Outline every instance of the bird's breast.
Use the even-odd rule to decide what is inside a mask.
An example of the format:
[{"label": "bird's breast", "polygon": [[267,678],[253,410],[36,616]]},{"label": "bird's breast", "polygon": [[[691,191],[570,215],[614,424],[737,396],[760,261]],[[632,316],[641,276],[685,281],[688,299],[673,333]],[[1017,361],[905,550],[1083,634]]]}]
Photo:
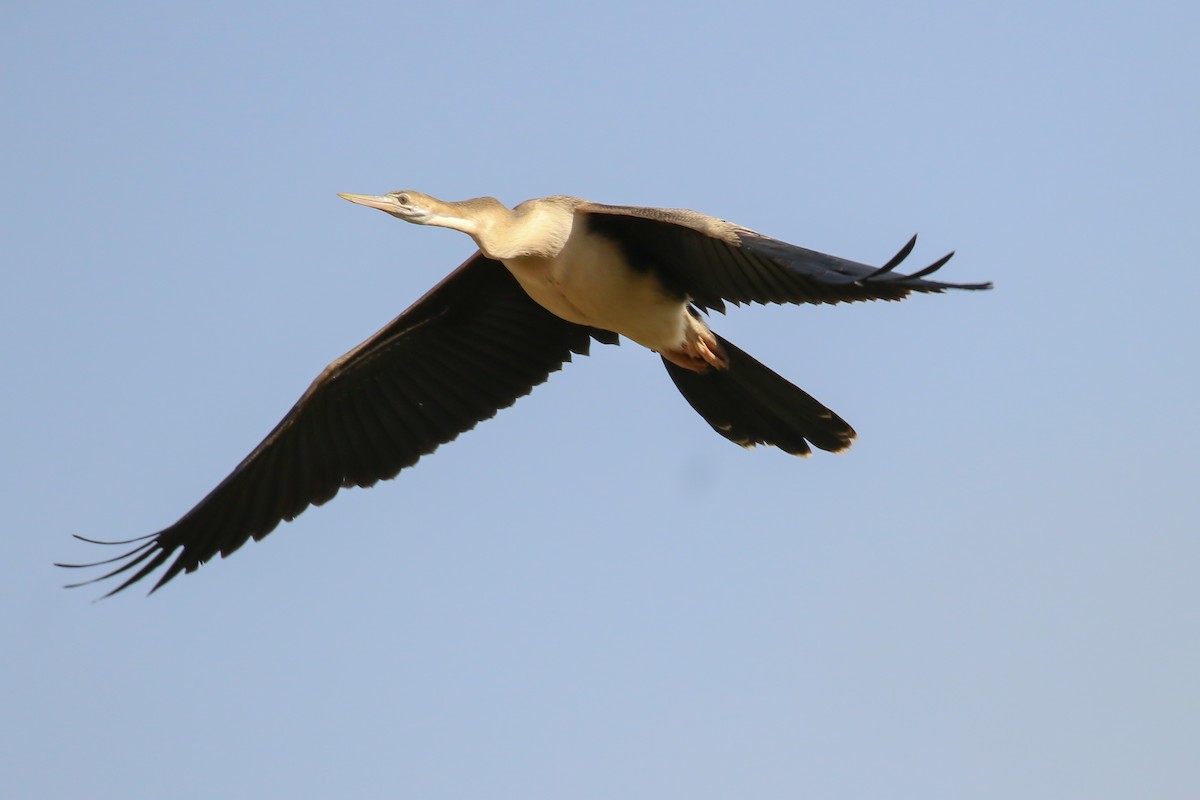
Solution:
[{"label": "bird's breast", "polygon": [[658,350],[677,347],[683,340],[686,323],[686,302],[668,294],[651,273],[632,269],[618,246],[603,237],[580,235],[577,230],[555,256],[522,256],[502,260],[531,298],[555,315],[572,322],[614,331],[650,348]]}]

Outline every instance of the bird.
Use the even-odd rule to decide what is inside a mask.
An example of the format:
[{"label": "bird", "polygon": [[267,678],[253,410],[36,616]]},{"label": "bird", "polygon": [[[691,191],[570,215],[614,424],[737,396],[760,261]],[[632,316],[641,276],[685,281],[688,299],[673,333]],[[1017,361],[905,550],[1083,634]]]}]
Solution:
[{"label": "bird", "polygon": [[857,433],[833,411],[714,332],[707,323],[711,311],[725,313],[729,304],[828,304],[872,300],[899,300],[913,293],[991,289],[992,283],[946,283],[928,278],[951,259],[953,252],[908,275],[895,271],[915,247],[915,235],[883,266],[871,266],[786,243],[725,220],[684,209],[607,205],[561,194],[527,201],[510,208],[491,196],[451,203],[411,189],[380,195],[339,194],[343,199],[418,225],[445,227],[469,235],[478,248],[466,261],[375,334],[328,365],[269,434],[213,490],[172,525],[149,535],[112,542],[75,535],[92,544],[135,546],[102,562],[57,564],[69,568],[113,566],[103,574],[68,587],[121,578],[106,597],[123,590],[166,565],[150,592],[218,556],[227,557],[252,538],[259,540],[312,505],[325,504],[343,487],[369,487],[396,474],[527,394],[575,356],[586,356],[593,342],[615,345],[621,336],[658,354],[683,399],[720,435],[741,446],[769,445],[795,455],[846,450]]}]

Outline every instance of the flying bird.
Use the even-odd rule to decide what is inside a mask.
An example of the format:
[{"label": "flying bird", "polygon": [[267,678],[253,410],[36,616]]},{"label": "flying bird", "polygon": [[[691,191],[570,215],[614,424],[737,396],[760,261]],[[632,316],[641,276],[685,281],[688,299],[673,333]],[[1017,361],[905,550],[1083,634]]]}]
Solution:
[{"label": "flying bird", "polygon": [[712,331],[705,318],[709,311],[725,311],[725,303],[829,303],[902,299],[912,292],[991,289],[991,283],[946,283],[928,279],[952,257],[952,253],[909,275],[894,271],[915,247],[915,236],[883,266],[874,267],[788,244],[724,220],[686,210],[606,205],[564,195],[526,201],[510,209],[491,196],[450,203],[407,189],[380,196],[341,194],[350,202],[374,208],[411,223],[451,228],[471,236],[479,250],[375,335],[328,365],[273,430],[218,486],[174,524],[148,536],[101,544],[135,545],[119,556],[90,564],[60,564],[67,567],[116,566],[104,574],[71,587],[124,575],[111,596],[167,564],[151,592],[218,555],[229,556],[251,538],[259,540],[312,505],[327,503],[343,487],[370,486],[397,473],[524,396],[575,355],[587,355],[592,341],[616,345],[620,335],[657,353],[682,396],[718,434],[746,448],[763,443],[803,457],[814,447],[835,453],[846,449],[856,436],[852,427],[821,403]]}]

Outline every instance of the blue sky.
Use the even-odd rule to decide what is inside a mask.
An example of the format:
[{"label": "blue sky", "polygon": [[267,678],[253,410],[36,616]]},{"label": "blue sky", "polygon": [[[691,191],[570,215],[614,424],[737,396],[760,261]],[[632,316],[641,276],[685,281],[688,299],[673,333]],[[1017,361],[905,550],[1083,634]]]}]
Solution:
[{"label": "blue sky", "polygon": [[[0,617],[0,780],[12,797],[839,798],[1193,798],[1200,792],[1197,489],[1197,187],[1200,183],[1199,14],[1190,3],[638,4],[8,3],[0,13],[4,389],[0,396],[0,457],[8,528]],[[94,590],[65,591],[53,562],[96,555],[69,534],[122,539],[167,526],[217,483],[273,425],[326,363],[375,331],[472,252],[460,233],[407,226],[335,196],[414,188],[450,199],[575,194],[605,202],[691,207],[815,249],[880,263],[916,231],[922,264],[955,248],[949,279],[996,281],[996,291],[829,308],[741,308],[712,321],[718,331],[840,412],[861,434],[849,454],[799,460],[765,449],[742,451],[712,433],[676,393],[656,358],[632,345],[595,349],[516,405],[385,485],[350,493],[147,599],[137,590],[97,604]]]}]

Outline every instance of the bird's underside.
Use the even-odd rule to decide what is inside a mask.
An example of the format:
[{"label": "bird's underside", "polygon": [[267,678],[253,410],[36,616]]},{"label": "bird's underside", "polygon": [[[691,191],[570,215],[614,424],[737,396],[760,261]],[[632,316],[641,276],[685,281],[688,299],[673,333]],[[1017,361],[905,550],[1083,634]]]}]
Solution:
[{"label": "bird's underside", "polygon": [[743,446],[766,444],[803,456],[814,448],[843,451],[856,435],[849,425],[815,399],[711,331],[703,315],[728,303],[836,303],[878,299],[899,300],[911,293],[990,288],[990,284],[949,284],[928,279],[951,258],[947,256],[908,276],[894,271],[913,249],[915,237],[882,267],[873,267],[787,244],[718,219],[688,211],[601,205],[569,197],[545,198],[508,209],[488,197],[450,204],[416,192],[395,192],[385,196],[343,195],[411,222],[452,228],[470,234],[482,249],[384,328],[327,367],[282,420],[216,488],[173,525],[146,537],[103,544],[133,544],[134,548],[106,561],[66,567],[113,565],[113,569],[84,583],[122,576],[112,595],[165,566],[155,588],[219,555],[229,555],[251,538],[260,539],[308,507],[328,502],[342,487],[367,486],[389,478],[526,394],[575,355],[586,355],[593,341],[616,345],[619,333],[659,353],[670,377],[690,405],[721,435]]}]

